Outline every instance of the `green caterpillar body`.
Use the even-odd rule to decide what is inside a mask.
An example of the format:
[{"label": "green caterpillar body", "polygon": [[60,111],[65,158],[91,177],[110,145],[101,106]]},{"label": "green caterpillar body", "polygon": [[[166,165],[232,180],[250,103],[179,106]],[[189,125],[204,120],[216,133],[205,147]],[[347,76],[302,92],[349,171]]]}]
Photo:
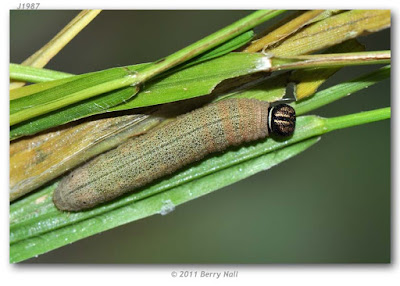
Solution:
[{"label": "green caterpillar body", "polygon": [[281,110],[275,110],[274,120],[271,119],[272,110],[269,103],[251,99],[231,99],[214,103],[180,116],[175,120],[138,138],[131,139],[118,147],[95,158],[78,168],[62,179],[54,193],[53,200],[59,210],[78,211],[90,208],[143,186],[159,178],[176,171],[184,166],[203,158],[208,154],[224,150],[228,147],[259,139],[268,136],[270,131],[277,133],[280,131],[293,133],[295,118],[293,109],[289,106],[283,105],[293,110],[289,115]]}]

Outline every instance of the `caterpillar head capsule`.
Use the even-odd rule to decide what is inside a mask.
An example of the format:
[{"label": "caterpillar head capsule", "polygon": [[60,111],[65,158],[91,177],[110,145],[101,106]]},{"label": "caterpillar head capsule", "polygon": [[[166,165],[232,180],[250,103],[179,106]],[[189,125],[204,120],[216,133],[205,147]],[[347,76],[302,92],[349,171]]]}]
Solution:
[{"label": "caterpillar head capsule", "polygon": [[280,104],[270,108],[269,112],[268,121],[268,126],[270,133],[272,133],[283,137],[287,137],[292,135],[295,129],[296,117],[295,110],[291,106],[284,104]]}]

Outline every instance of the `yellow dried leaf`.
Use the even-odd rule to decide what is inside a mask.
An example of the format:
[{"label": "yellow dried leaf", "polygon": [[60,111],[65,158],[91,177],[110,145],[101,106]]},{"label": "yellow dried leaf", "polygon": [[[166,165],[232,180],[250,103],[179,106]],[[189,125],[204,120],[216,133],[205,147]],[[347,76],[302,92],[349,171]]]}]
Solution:
[{"label": "yellow dried leaf", "polygon": [[267,50],[266,52],[274,56],[281,57],[308,54],[318,51],[365,34],[381,30],[390,26],[390,10],[352,10],[325,19],[315,23],[303,29],[285,40],[278,46]]},{"label": "yellow dried leaf", "polygon": [[320,16],[325,10],[311,10],[313,11],[308,11],[304,13],[285,24],[279,27],[265,36],[258,40],[254,42],[245,49],[244,52],[256,52],[266,48],[279,41],[294,33],[303,27],[308,24],[314,19]]}]

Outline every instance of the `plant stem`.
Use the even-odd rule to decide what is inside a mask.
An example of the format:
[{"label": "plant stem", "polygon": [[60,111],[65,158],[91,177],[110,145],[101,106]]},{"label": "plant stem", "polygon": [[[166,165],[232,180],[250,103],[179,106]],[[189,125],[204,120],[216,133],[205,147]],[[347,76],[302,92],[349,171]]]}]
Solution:
[{"label": "plant stem", "polygon": [[272,57],[271,59],[272,67],[268,71],[313,68],[330,68],[357,65],[380,64],[390,64],[391,58],[391,51],[375,51],[373,52],[369,51],[367,52],[344,53],[313,55],[304,55],[293,57]]},{"label": "plant stem", "polygon": [[373,122],[382,120],[389,119],[391,115],[391,108],[389,107],[368,111],[353,114],[342,116],[324,119],[324,133],[339,129],[360,125]]},{"label": "plant stem", "polygon": [[102,11],[100,10],[83,10],[70,22],[55,36],[48,43],[27,59],[23,63],[23,65],[27,65],[35,67],[43,67],[67,44],[84,28]]},{"label": "plant stem", "polygon": [[72,74],[41,68],[38,68],[10,63],[10,79],[14,80],[30,82],[35,83],[43,82],[65,78],[72,76],[74,75]]}]

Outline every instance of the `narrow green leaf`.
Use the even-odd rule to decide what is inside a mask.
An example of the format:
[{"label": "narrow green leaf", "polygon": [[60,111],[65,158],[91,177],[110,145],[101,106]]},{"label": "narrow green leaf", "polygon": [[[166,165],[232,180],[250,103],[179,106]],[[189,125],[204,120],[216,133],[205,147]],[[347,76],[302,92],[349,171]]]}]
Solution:
[{"label": "narrow green leaf", "polygon": [[250,41],[254,36],[254,31],[250,30],[222,44],[211,50],[204,53],[181,65],[180,65],[168,72],[168,74],[173,73],[179,70],[181,70],[200,63],[225,55],[241,47]]},{"label": "narrow green leaf", "polygon": [[134,95],[137,91],[137,87],[128,87],[119,90],[103,94],[94,98],[89,99],[79,103],[67,106],[61,109],[36,117],[28,122],[24,122],[15,125],[10,128],[10,140],[14,140],[23,136],[32,135],[44,130],[67,123],[68,122],[88,116],[106,112],[107,110],[121,102],[126,101]]},{"label": "narrow green leaf", "polygon": [[211,93],[216,86],[224,80],[258,72],[266,69],[265,56],[257,53],[252,54],[248,53],[230,53],[230,54],[191,67],[169,75],[163,78],[148,82],[141,91],[133,98],[127,102],[111,109],[112,111],[129,109],[160,104],[182,100],[204,95]]},{"label": "narrow green leaf", "polygon": [[389,107],[384,108],[352,114],[326,119],[325,120],[324,129],[325,127],[325,133],[340,129],[351,127],[355,125],[355,121],[359,125],[389,119],[391,115],[391,108]]},{"label": "narrow green leaf", "polygon": [[35,83],[43,82],[60,79],[66,78],[72,76],[72,74],[41,68],[37,68],[33,67],[10,63],[10,79]]},{"label": "narrow green leaf", "polygon": [[79,78],[66,84],[60,85],[50,89],[45,90],[36,94],[16,99],[10,101],[10,125],[14,125],[29,119],[58,109],[103,93],[124,87],[129,86],[127,83],[131,82],[135,75],[131,73],[125,68],[114,68],[91,75]]},{"label": "narrow green leaf", "polygon": [[[81,80],[89,76],[94,76],[100,73],[100,77],[105,75],[102,73],[107,73],[107,69],[102,71],[99,71],[87,73],[79,75],[71,75],[62,79],[48,81],[30,85],[15,89],[10,91],[10,100],[18,99],[24,97],[32,95],[33,97],[36,93],[43,92],[49,89],[61,86],[79,79]],[[133,73],[151,63],[144,63],[142,64],[132,65],[130,66],[124,67],[121,69],[126,69],[127,73],[129,71]],[[16,65],[20,69],[26,71],[22,66]],[[54,92],[57,92],[57,89],[53,89]],[[27,76],[31,76],[31,74],[27,73]],[[39,68],[35,70],[40,70]]]}]

